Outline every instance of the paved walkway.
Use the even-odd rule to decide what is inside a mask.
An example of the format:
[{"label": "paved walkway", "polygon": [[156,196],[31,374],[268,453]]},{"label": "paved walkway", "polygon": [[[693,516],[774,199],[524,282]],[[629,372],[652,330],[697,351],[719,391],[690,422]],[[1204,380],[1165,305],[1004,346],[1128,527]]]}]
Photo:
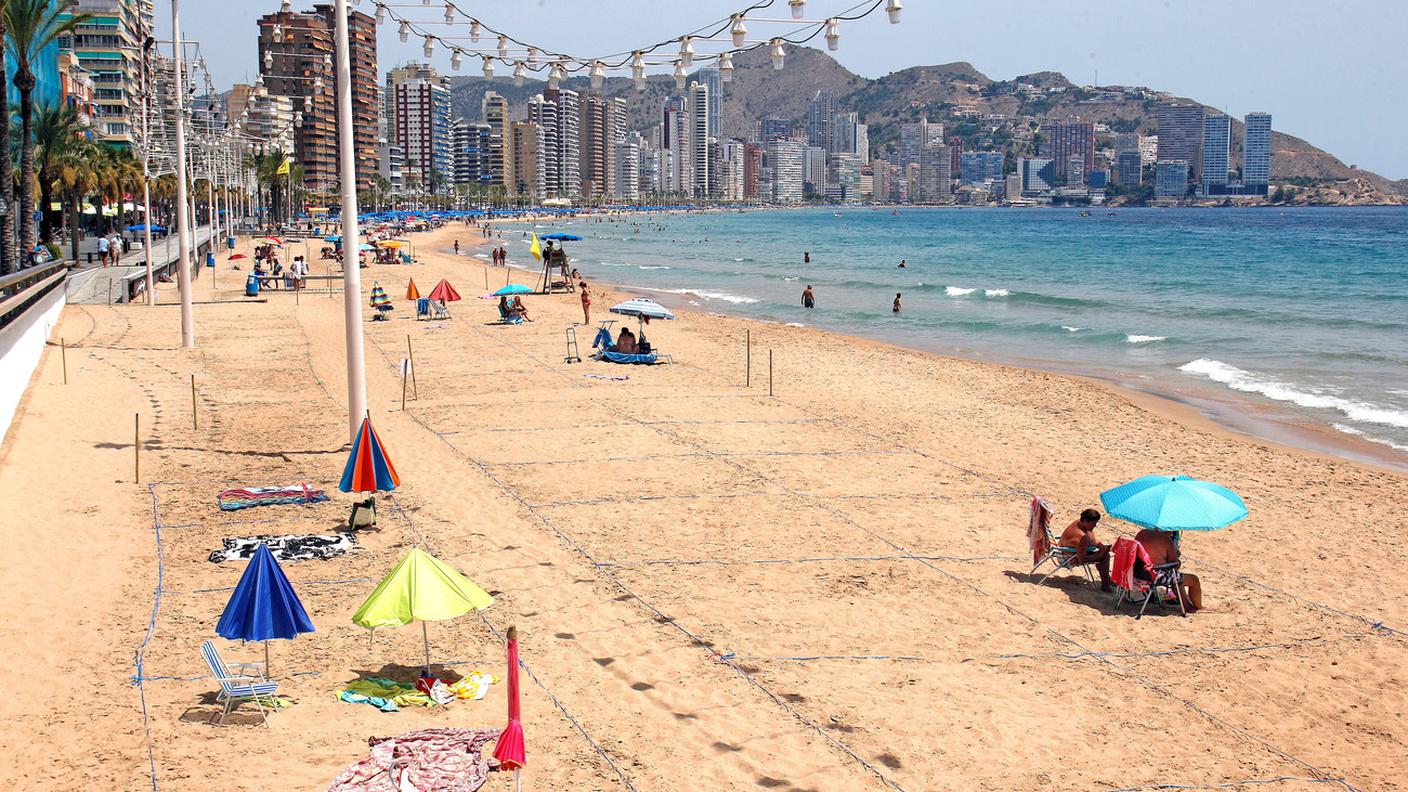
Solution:
[{"label": "paved walkway", "polygon": [[[145,272],[145,250],[135,249],[120,258],[118,265],[106,267],[86,264],[86,255],[70,277],[68,289],[68,303],[98,303],[121,302],[126,291],[125,282]],[[152,260],[154,269],[160,269],[176,261],[179,256],[179,243],[174,234],[160,242],[154,242]],[[195,231],[196,249],[208,241],[211,234],[210,226],[200,226]]]}]

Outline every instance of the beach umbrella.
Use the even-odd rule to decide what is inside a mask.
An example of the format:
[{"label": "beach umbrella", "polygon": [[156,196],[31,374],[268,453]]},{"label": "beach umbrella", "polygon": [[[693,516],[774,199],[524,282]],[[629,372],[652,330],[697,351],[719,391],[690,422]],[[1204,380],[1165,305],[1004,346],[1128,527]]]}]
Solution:
[{"label": "beach umbrella", "polygon": [[644,297],[635,297],[611,307],[608,312],[622,315],[633,316],[646,319],[660,319],[671,320],[675,319],[675,315],[670,311],[654,301]]},{"label": "beach umbrella", "polygon": [[515,785],[520,784],[519,772],[526,764],[525,742],[521,721],[518,649],[516,626],[510,626],[507,631],[507,676],[508,724],[499,737],[493,755],[498,762],[499,770],[513,769],[515,775]]},{"label": "beach umbrella", "polygon": [[405,299],[414,301],[421,297],[412,277],[409,282]]},{"label": "beach umbrella", "polygon": [[1101,493],[1101,502],[1111,516],[1143,527],[1172,532],[1217,530],[1247,517],[1248,511],[1242,499],[1234,492],[1220,485],[1184,476],[1147,475]]},{"label": "beach umbrella", "polygon": [[459,301],[461,297],[446,279],[442,279],[432,291],[429,295],[430,299],[446,302]]},{"label": "beach umbrella", "polygon": [[[148,226],[145,224],[139,224],[126,227],[128,231],[144,231],[148,230]],[[167,230],[164,227],[157,225],[151,225],[149,230],[156,232],[163,232]]]},{"label": "beach umbrella", "polygon": [[364,419],[354,442],[338,488],[344,492],[374,492],[394,490],[400,484],[399,477],[392,463],[386,454],[378,434],[372,425],[368,414]]},{"label": "beach umbrella", "polygon": [[379,311],[385,312],[394,309],[391,300],[379,282],[374,282],[370,296],[370,303],[373,308]]},{"label": "beach umbrella", "polygon": [[529,294],[534,292],[529,286],[519,284],[509,284],[492,293],[492,296],[505,296],[521,294]]},{"label": "beach umbrella", "polygon": [[449,565],[418,548],[412,548],[360,606],[352,618],[354,624],[374,630],[379,627],[403,626],[419,620],[422,624],[426,674],[430,674],[427,622],[451,619],[465,614],[472,610],[483,610],[493,603],[493,597],[476,584]]},{"label": "beach umbrella", "polygon": [[269,676],[268,641],[275,639],[291,639],[302,633],[314,632],[315,628],[288,580],[271,552],[265,544],[259,543],[216,625],[216,634],[231,640],[264,642],[265,652],[265,677]]},{"label": "beach umbrella", "polygon": [[341,242],[342,237],[339,235],[329,235],[324,237],[324,241],[335,242]]},{"label": "beach umbrella", "polygon": [[376,242],[377,246],[384,248],[398,249],[405,246],[405,242],[400,240],[392,239],[384,240]]},{"label": "beach umbrella", "polygon": [[568,241],[581,241],[582,237],[576,235],[563,233],[555,233],[542,236],[541,240]]},{"label": "beach umbrella", "polygon": [[232,261],[237,260],[249,258],[246,254],[240,253],[235,253],[229,256],[228,260]]}]

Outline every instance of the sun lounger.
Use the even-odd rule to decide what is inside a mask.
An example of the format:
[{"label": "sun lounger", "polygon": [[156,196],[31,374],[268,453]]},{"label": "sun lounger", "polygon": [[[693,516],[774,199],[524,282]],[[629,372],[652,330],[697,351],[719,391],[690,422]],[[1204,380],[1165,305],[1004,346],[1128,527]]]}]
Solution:
[{"label": "sun lounger", "polygon": [[1034,564],[1032,574],[1049,561],[1055,567],[1039,581],[1038,585],[1044,584],[1051,576],[1064,569],[1081,569],[1089,581],[1093,583],[1094,578],[1088,564],[1080,565],[1076,563],[1077,551],[1073,548],[1062,547],[1056,542],[1051,533],[1050,527],[1051,509],[1041,498],[1033,498],[1031,503],[1027,533]]},{"label": "sun lounger", "polygon": [[450,319],[451,317],[447,307],[444,302],[432,299],[428,299],[428,305],[434,319]]},{"label": "sun lounger", "polygon": [[[1117,538],[1113,547],[1112,578],[1117,590],[1116,605],[1117,610],[1126,601],[1132,602],[1141,601],[1141,607],[1135,619],[1141,618],[1151,601],[1157,601],[1160,606],[1170,606],[1176,602],[1183,616],[1187,615],[1180,595],[1182,583],[1180,564],[1176,562],[1154,566],[1147,551],[1137,540],[1124,536]],[[1149,579],[1143,579],[1135,574],[1138,568],[1144,569]]]},{"label": "sun lounger", "polygon": [[[210,670],[220,687],[220,691],[217,695],[217,703],[223,703],[223,709],[217,723],[222,723],[226,715],[241,702],[253,701],[260,711],[264,726],[268,726],[266,710],[260,698],[274,696],[277,692],[279,683],[265,680],[260,675],[233,674],[221,657],[212,640],[205,640],[201,646],[201,652]],[[254,664],[237,664],[237,668],[249,667]]]}]

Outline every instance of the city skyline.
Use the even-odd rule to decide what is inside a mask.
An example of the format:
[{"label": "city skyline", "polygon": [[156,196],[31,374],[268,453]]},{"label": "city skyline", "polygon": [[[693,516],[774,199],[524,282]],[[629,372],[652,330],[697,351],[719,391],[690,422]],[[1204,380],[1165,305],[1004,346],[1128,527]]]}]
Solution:
[{"label": "city skyline", "polygon": [[[992,6],[964,7],[914,1],[905,8],[906,24],[892,27],[879,18],[843,25],[839,51],[828,53],[853,72],[870,79],[913,66],[965,61],[997,80],[1051,69],[1082,85],[1107,84],[1141,85],[1204,102],[1238,119],[1255,110],[1274,113],[1278,130],[1304,139],[1345,161],[1393,179],[1408,178],[1408,151],[1398,144],[1397,131],[1408,118],[1408,87],[1398,80],[1373,78],[1408,72],[1408,58],[1397,43],[1408,37],[1408,17],[1394,3],[1361,1],[1334,8],[1301,0],[1278,4],[1273,15],[1264,5],[1249,3],[1222,4],[1193,0],[1133,8],[1106,0],[1075,0],[1058,16],[1036,0],[1012,0],[1002,7],[1003,35],[984,40],[965,34],[991,21]],[[509,30],[543,30],[543,43],[589,52],[598,48],[572,46],[573,41],[598,41],[603,52],[628,46],[645,24],[656,39],[675,34],[674,20],[661,19],[646,0],[621,0],[607,16],[599,3],[504,4],[476,11]],[[221,90],[236,82],[251,82],[257,72],[257,51],[246,37],[229,35],[277,6],[266,7],[235,4],[212,5],[184,22],[186,37],[201,40]],[[383,68],[419,59],[419,45],[383,32],[378,43]],[[1354,40],[1360,43],[1351,62],[1329,48],[1310,47],[1288,56],[1264,42]],[[703,24],[737,10],[734,3],[702,0],[690,5],[689,17]],[[458,73],[451,70],[444,52],[432,60],[447,75],[478,73],[468,65]],[[170,15],[157,14],[157,34],[169,36]],[[622,18],[640,19],[626,33],[615,23]],[[1246,31],[1262,31],[1247,53]],[[1147,33],[1153,26],[1163,31],[1159,36],[1129,34],[1131,28]],[[1385,117],[1384,124],[1362,125],[1364,117]],[[1221,14],[1223,24],[1207,25],[1208,14]],[[541,23],[548,16],[558,21],[548,28]],[[1014,36],[1024,42],[1020,48],[1009,45]],[[1189,41],[1199,41],[1198,51],[1189,51]],[[1228,52],[1239,52],[1231,68]],[[809,2],[825,13],[822,0]]]}]

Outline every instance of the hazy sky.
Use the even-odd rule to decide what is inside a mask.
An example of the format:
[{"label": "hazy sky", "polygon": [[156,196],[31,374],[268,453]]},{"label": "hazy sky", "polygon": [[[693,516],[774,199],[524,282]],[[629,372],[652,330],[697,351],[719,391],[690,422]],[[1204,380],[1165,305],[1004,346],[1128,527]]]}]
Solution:
[{"label": "hazy sky", "polygon": [[[901,25],[889,25],[883,13],[843,25],[838,61],[868,78],[911,66],[966,61],[996,80],[1041,70],[1056,70],[1081,83],[1121,84],[1143,85],[1198,99],[1240,117],[1251,110],[1273,113],[1275,129],[1304,138],[1350,163],[1395,178],[1408,178],[1408,0],[988,0],[984,2],[906,0]],[[626,50],[671,37],[727,16],[747,4],[744,0],[457,0],[457,4],[521,39],[583,57]],[[187,0],[183,7],[183,36],[202,41],[218,89],[256,74],[256,17],[279,6],[277,0]],[[378,37],[381,67],[421,58],[419,43],[402,44],[389,22]],[[808,18],[839,12],[857,0],[808,0]],[[443,20],[443,0],[437,6],[397,9],[417,20]],[[160,35],[170,38],[170,0],[156,0]],[[450,73],[448,53],[439,47],[434,62]],[[786,16],[785,0],[776,0],[776,9],[755,15]],[[478,74],[477,61],[466,60],[464,74]],[[765,26],[754,23],[749,34],[759,34]],[[356,8],[371,13],[369,0]]]}]

